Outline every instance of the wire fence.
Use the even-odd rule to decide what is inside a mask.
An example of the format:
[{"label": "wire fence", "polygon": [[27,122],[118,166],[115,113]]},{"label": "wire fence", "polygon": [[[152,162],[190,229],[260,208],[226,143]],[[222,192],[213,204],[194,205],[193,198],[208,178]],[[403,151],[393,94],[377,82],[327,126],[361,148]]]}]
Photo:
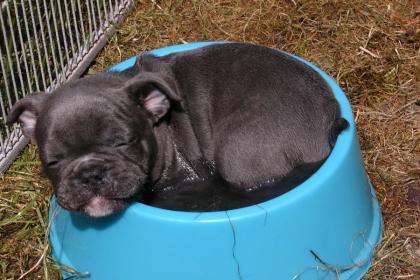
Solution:
[{"label": "wire fence", "polygon": [[23,135],[18,125],[7,127],[5,123],[7,114],[14,103],[27,94],[38,91],[45,91],[50,92],[63,83],[78,77],[82,74],[106,43],[110,35],[114,32],[115,26],[123,20],[124,16],[134,4],[134,0],[6,0],[0,2],[0,165],[0,173],[5,171],[28,141]]}]

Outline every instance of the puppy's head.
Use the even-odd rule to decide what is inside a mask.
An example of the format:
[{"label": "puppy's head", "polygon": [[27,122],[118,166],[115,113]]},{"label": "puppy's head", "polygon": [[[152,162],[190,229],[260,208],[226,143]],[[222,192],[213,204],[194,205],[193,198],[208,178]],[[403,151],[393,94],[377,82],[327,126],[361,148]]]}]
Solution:
[{"label": "puppy's head", "polygon": [[64,85],[51,94],[35,93],[27,96],[15,104],[8,117],[8,124],[19,122],[24,134],[39,146],[41,161],[47,176],[51,179],[59,204],[65,208],[82,212],[93,217],[105,216],[123,209],[134,197],[139,198],[147,185],[150,171],[153,167],[157,150],[153,127],[168,112],[171,102],[180,100],[172,83],[156,73],[144,73],[130,79],[119,74],[104,73],[81,79]]}]

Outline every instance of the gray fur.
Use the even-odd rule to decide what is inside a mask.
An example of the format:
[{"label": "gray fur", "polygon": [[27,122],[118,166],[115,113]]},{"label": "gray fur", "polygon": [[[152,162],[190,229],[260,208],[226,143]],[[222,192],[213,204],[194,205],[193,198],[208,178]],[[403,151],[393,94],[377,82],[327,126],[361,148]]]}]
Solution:
[{"label": "gray fur", "polygon": [[[311,175],[328,156],[339,132],[348,125],[340,116],[339,107],[328,85],[314,70],[302,63],[276,50],[251,44],[230,43],[210,46],[162,57],[140,56],[134,67],[122,72],[108,72],[86,77],[62,86],[53,95],[37,94],[26,97],[14,106],[9,116],[9,122],[21,121],[24,128],[30,116],[35,117],[36,127],[28,136],[36,140],[47,176],[51,179],[60,204],[68,209],[83,211],[92,216],[106,215],[124,208],[130,200],[134,199],[160,207],[182,210],[208,211],[229,209],[260,202],[285,192]],[[85,210],[96,208],[103,211]]]}]

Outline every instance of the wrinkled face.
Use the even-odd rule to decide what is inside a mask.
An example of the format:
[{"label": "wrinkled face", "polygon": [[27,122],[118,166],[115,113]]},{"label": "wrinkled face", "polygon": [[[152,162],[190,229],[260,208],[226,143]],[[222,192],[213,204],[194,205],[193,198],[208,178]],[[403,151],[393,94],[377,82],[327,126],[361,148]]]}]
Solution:
[{"label": "wrinkled face", "polygon": [[40,150],[41,159],[47,175],[51,180],[59,203],[63,208],[80,211],[95,217],[104,216],[123,209],[131,199],[139,195],[142,188],[146,183],[150,167],[154,141],[146,115],[126,98],[117,98],[110,92],[109,96],[90,94],[57,92],[48,102],[41,113],[35,131],[35,138]]},{"label": "wrinkled face", "polygon": [[[133,198],[140,199],[147,183],[154,161],[157,148],[153,132],[153,124],[166,113],[169,107],[169,102],[163,92],[170,90],[163,80],[149,75],[131,82],[117,77],[102,75],[78,80],[62,87],[52,94],[38,93],[26,97],[13,107],[8,120],[9,124],[19,120],[25,134],[33,139],[39,147],[41,160],[47,176],[51,179],[58,202],[63,208],[82,212],[90,216],[97,217],[105,216],[123,209]],[[158,88],[165,87],[164,91]]]}]

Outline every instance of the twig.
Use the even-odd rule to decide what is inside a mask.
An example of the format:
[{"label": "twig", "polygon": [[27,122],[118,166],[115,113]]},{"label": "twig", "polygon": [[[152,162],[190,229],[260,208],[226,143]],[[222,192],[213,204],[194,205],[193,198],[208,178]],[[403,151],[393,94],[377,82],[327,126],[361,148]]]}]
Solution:
[{"label": "twig", "polygon": [[399,279],[403,279],[410,278],[416,276],[413,274],[409,274],[405,275],[400,275],[395,278]]},{"label": "twig", "polygon": [[381,56],[373,53],[374,52],[372,52],[361,46],[359,46],[359,49],[368,54],[372,56],[373,57],[377,58],[381,58]]},{"label": "twig", "polygon": [[414,104],[418,101],[415,100],[410,102],[409,102],[396,110],[391,114],[395,114]]},{"label": "twig", "polygon": [[156,0],[151,0],[152,4],[156,6],[159,10],[163,10],[161,6],[158,4],[157,4]]},{"label": "twig", "polygon": [[18,279],[19,280],[23,279],[24,278],[29,274],[33,272],[41,263],[45,257],[47,252],[49,248],[49,244],[47,244],[44,249],[42,254],[36,263],[27,271],[21,275]]},{"label": "twig", "polygon": [[[29,274],[33,272],[41,263],[44,259],[47,253],[49,248],[49,244],[46,244],[46,245],[44,248],[43,252],[37,262],[27,271],[21,275],[18,279],[19,280],[23,279],[24,278]],[[47,237],[52,223],[58,213],[60,208],[57,206],[54,210],[50,218],[46,231],[46,235]]]}]

